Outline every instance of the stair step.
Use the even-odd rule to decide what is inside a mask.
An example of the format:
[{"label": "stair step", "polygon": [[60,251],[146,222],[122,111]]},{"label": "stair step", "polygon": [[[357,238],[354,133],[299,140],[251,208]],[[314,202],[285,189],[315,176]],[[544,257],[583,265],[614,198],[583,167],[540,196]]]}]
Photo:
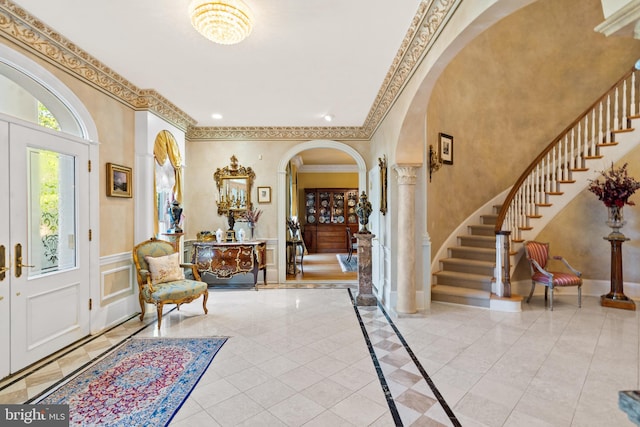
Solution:
[{"label": "stair step", "polygon": [[495,235],[491,236],[477,235],[463,235],[458,237],[459,241],[462,246],[478,247],[489,248],[495,248],[496,241]]},{"label": "stair step", "polygon": [[447,258],[440,261],[443,271],[461,272],[462,273],[479,274],[489,276],[494,276],[495,260],[489,261],[474,260],[454,258]]},{"label": "stair step", "polygon": [[480,290],[490,292],[492,283],[492,276],[449,271],[442,271],[434,273],[437,285],[444,285],[470,289]]},{"label": "stair step", "polygon": [[484,225],[495,225],[498,217],[497,213],[493,214],[487,214],[481,215],[481,223]]},{"label": "stair step", "polygon": [[624,128],[626,129],[622,129],[612,130],[611,132],[612,134],[621,133],[625,133],[632,132],[636,129],[634,128]]},{"label": "stair step", "polygon": [[448,248],[452,258],[460,258],[473,260],[488,261],[495,261],[496,252],[495,248],[491,249],[487,248],[482,248],[462,246]]},{"label": "stair step", "polygon": [[489,308],[490,304],[490,292],[476,290],[444,285],[434,285],[431,292],[433,301],[445,302]]},{"label": "stair step", "polygon": [[484,224],[474,224],[476,225],[471,225],[468,227],[470,234],[474,235],[495,236],[495,229],[494,225]]}]

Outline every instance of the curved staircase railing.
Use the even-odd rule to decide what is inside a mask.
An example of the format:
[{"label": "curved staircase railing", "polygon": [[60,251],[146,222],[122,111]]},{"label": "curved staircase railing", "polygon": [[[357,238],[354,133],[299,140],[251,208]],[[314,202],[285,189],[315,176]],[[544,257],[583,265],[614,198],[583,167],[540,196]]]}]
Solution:
[{"label": "curved staircase railing", "polygon": [[503,203],[498,215],[495,227],[496,241],[496,294],[500,297],[511,297],[510,270],[510,257],[513,244],[523,242],[522,233],[532,229],[530,222],[531,218],[541,218],[540,208],[551,206],[550,200],[551,196],[563,194],[560,188],[561,184],[573,183],[572,172],[589,170],[586,166],[587,160],[601,158],[600,147],[616,145],[614,133],[628,131],[630,119],[635,116],[638,110],[636,69],[631,69],[600,98],[554,139],[523,172],[511,189]]}]

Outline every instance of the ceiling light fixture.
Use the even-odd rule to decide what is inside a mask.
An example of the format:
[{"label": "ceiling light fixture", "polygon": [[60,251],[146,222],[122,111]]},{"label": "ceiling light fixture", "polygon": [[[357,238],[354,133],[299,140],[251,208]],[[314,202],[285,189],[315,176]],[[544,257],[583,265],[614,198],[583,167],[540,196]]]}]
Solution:
[{"label": "ceiling light fixture", "polygon": [[227,45],[238,43],[247,37],[251,32],[253,24],[253,16],[249,8],[240,0],[193,0],[190,4],[189,9],[189,13],[193,27],[206,38],[216,43]]},{"label": "ceiling light fixture", "polygon": [[330,114],[328,114],[324,116],[324,120],[328,122],[331,122],[333,120],[334,116]]}]

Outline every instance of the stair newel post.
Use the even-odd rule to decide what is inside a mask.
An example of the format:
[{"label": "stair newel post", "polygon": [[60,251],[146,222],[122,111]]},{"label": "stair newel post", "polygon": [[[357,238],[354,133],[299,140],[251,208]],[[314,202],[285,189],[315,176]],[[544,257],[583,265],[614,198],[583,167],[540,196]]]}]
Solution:
[{"label": "stair newel post", "polygon": [[511,298],[510,267],[510,258],[509,254],[510,240],[510,231],[506,230],[496,231],[496,295],[499,297]]}]

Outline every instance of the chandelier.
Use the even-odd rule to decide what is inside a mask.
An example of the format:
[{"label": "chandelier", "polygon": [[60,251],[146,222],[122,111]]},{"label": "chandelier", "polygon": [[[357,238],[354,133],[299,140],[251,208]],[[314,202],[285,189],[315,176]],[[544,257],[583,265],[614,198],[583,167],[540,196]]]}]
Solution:
[{"label": "chandelier", "polygon": [[189,13],[193,27],[206,38],[216,43],[227,45],[239,43],[251,33],[253,22],[253,16],[249,8],[240,0],[193,0],[189,7]]}]

